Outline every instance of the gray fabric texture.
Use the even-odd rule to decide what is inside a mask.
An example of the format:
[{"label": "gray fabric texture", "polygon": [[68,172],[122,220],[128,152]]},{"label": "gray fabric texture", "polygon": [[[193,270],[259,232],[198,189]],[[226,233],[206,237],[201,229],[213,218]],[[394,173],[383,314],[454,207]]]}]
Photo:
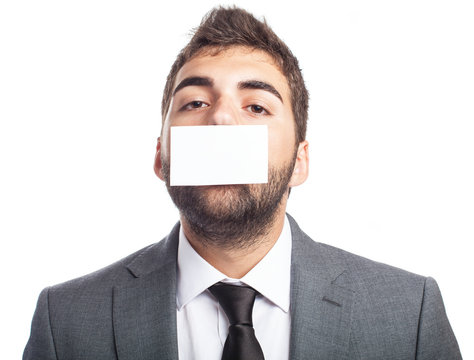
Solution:
[{"label": "gray fabric texture", "polygon": [[[366,259],[333,247],[315,242],[302,232],[294,220],[289,216],[292,233],[291,318],[290,360],[317,359],[378,360],[382,359],[453,360],[461,359],[459,348],[447,318],[439,289],[434,280]],[[178,359],[176,316],[176,265],[179,228],[178,223],[166,238],[103,269],[83,277],[45,289],[40,295],[32,323],[30,338],[24,351],[23,360],[137,360]]]}]

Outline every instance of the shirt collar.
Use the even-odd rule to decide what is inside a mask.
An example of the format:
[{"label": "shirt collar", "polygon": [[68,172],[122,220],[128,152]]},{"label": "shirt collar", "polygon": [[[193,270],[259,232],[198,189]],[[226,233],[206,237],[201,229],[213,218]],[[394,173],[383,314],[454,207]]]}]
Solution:
[{"label": "shirt collar", "polygon": [[[290,300],[291,243],[291,232],[289,223],[287,217],[285,216],[284,226],[278,240],[262,260],[242,278],[239,280],[244,283],[252,287],[270,301],[279,307],[285,312],[289,312]],[[200,256],[192,247],[189,243],[181,227],[179,236],[178,255],[177,302],[178,311],[179,310],[212,285],[220,281],[233,282],[239,281],[237,279],[231,279],[216,269]]]}]

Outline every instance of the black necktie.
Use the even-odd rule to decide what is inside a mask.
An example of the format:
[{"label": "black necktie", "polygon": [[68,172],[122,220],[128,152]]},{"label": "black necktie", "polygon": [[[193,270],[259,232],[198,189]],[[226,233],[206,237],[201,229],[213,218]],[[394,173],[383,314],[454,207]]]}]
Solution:
[{"label": "black necktie", "polygon": [[209,290],[216,298],[225,312],[230,324],[229,331],[223,350],[222,360],[264,360],[264,356],[258,340],[256,339],[252,321],[252,313],[254,302],[257,292],[252,288],[248,286],[239,286],[222,283],[220,282],[210,287]]}]

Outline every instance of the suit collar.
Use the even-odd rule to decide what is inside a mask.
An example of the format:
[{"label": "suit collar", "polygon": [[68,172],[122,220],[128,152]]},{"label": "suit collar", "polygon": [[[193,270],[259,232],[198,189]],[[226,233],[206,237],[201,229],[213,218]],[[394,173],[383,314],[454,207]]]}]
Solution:
[{"label": "suit collar", "polygon": [[116,349],[119,360],[150,360],[158,358],[169,359],[178,359],[176,316],[176,259],[179,228],[177,224],[168,236],[160,242],[149,247],[131,261],[127,266],[134,278],[121,286],[113,287],[113,321]]},{"label": "suit collar", "polygon": [[176,265],[176,261],[180,226],[178,222],[167,237],[161,241],[152,245],[147,248],[134,258],[127,264],[125,264],[128,270],[137,278],[141,277],[156,271],[170,264]]},{"label": "suit collar", "polygon": [[350,274],[346,271],[344,262],[340,257],[334,258],[328,250],[320,244],[313,241],[299,228],[294,219],[288,216],[292,230],[293,243],[292,256],[292,278],[291,301],[292,323],[290,345],[290,359],[312,359],[316,358],[333,359],[345,358],[349,343],[353,302],[355,297]]}]

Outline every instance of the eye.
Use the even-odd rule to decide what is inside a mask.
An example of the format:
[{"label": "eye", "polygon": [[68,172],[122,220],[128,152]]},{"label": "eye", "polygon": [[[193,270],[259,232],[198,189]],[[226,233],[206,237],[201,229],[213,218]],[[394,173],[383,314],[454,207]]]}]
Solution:
[{"label": "eye", "polygon": [[268,115],[269,113],[264,107],[259,105],[254,104],[249,106],[246,108],[250,110],[249,111],[255,114],[264,115]]},{"label": "eye", "polygon": [[203,108],[209,106],[209,105],[202,101],[201,101],[195,100],[197,101],[192,101],[183,106],[181,110],[189,110]]}]

